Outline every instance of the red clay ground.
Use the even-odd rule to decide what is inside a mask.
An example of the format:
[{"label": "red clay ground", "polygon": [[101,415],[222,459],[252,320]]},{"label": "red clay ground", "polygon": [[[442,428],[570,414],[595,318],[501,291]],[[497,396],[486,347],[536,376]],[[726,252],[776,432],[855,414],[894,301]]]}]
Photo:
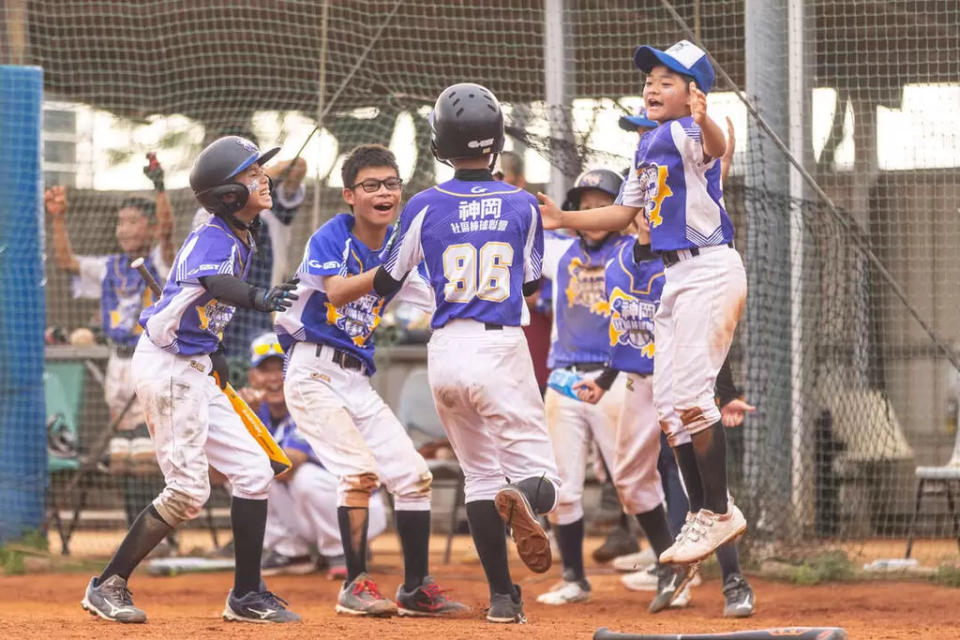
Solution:
[{"label": "red clay ground", "polygon": [[[431,639],[514,638],[554,640],[589,638],[597,627],[606,626],[614,630],[653,633],[709,632],[788,626],[843,626],[851,639],[917,638],[922,640],[957,639],[960,635],[960,591],[921,582],[844,583],[809,588],[752,578],[759,608],[753,618],[737,621],[723,620],[719,580],[712,579],[695,589],[691,607],[650,616],[645,609],[652,594],[625,591],[615,574],[604,568],[589,568],[594,594],[590,602],[558,608],[537,604],[534,599],[557,579],[557,567],[544,577],[520,569],[520,563],[513,561],[514,575],[524,589],[528,625],[491,625],[482,620],[487,591],[480,566],[462,550],[451,565],[443,566],[437,553],[434,557],[434,574],[442,586],[474,609],[468,617],[454,620],[392,619],[379,620],[349,619],[334,614],[333,606],[339,584],[327,581],[322,574],[270,578],[269,587],[290,601],[292,609],[303,615],[305,623],[280,627],[223,623],[219,617],[225,596],[233,581],[228,573],[155,578],[142,573],[134,576],[131,584],[137,604],[146,610],[151,620],[146,625],[128,626],[97,621],[78,606],[88,577],[80,574],[38,574],[0,578],[0,631],[5,639],[114,638],[311,638]],[[399,555],[393,551],[378,551],[371,570],[384,592],[393,594],[399,579]]]}]

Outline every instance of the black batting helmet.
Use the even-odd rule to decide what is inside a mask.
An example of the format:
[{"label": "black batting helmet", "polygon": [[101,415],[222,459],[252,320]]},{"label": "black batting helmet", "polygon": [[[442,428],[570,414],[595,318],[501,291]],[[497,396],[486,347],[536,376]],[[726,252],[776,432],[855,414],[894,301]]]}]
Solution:
[{"label": "black batting helmet", "polygon": [[504,120],[499,101],[489,90],[480,85],[472,83],[459,83],[446,88],[440,95],[430,116],[431,134],[431,147],[436,158],[442,161],[460,158],[479,157],[489,154],[497,154],[502,150],[504,142]]},{"label": "black batting helmet", "polygon": [[564,206],[564,210],[579,210],[581,196],[584,191],[595,189],[607,193],[616,199],[620,191],[623,179],[618,173],[608,169],[594,169],[583,172],[576,180],[574,186],[567,192]]},{"label": "black batting helmet", "polygon": [[[197,157],[190,174],[190,184],[195,196],[205,209],[216,215],[230,216],[244,207],[249,196],[247,186],[234,182],[236,176],[254,163],[262,165],[269,161],[279,150],[279,146],[263,153],[248,139],[237,136],[226,136],[218,139],[208,145]],[[232,193],[235,197],[232,202],[224,202],[224,197]]]}]

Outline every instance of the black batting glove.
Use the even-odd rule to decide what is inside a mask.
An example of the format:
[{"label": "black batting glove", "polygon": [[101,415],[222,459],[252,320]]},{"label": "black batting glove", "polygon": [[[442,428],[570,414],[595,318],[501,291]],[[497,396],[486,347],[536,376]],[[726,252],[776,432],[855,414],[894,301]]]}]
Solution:
[{"label": "black batting glove", "polygon": [[285,282],[268,290],[256,288],[251,291],[251,303],[254,309],[264,312],[283,311],[292,306],[292,301],[299,299],[299,296],[292,292],[299,284],[299,279],[296,275]]},{"label": "black batting glove", "polygon": [[212,368],[210,375],[221,389],[225,389],[229,379],[229,368],[224,349],[221,343],[217,350],[209,355],[212,364]]},{"label": "black batting glove", "polygon": [[158,160],[154,152],[150,152],[146,154],[148,165],[143,168],[143,172],[149,180],[153,183],[155,191],[159,193],[164,192],[164,171]]}]

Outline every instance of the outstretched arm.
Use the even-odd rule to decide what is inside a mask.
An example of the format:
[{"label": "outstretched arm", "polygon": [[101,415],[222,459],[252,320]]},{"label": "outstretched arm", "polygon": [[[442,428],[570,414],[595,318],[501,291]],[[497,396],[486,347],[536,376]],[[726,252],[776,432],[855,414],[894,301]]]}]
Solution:
[{"label": "outstretched arm", "polygon": [[372,268],[362,273],[350,276],[328,276],[322,279],[324,290],[331,304],[338,308],[362,297],[374,289],[374,277],[378,268]]},{"label": "outstretched arm", "polygon": [[583,211],[561,211],[554,201],[543,193],[538,193],[537,197],[541,204],[540,208],[544,230],[563,228],[584,231],[598,230],[619,231],[624,229],[634,218],[641,208],[616,204]]}]

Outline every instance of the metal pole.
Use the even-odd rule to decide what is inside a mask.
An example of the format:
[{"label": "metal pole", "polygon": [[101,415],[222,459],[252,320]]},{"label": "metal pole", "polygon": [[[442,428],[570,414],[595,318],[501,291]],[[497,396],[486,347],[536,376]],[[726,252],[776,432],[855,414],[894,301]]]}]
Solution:
[{"label": "metal pole", "polygon": [[566,0],[546,0],[544,16],[544,71],[546,110],[549,123],[552,146],[550,180],[546,188],[547,194],[557,202],[562,202],[572,181],[562,169],[570,159],[563,157],[567,149],[573,148],[573,139],[570,123],[570,97],[568,87],[571,72],[565,68],[567,44],[564,22],[564,10],[566,6]]},{"label": "metal pole", "polygon": [[[317,109],[317,128],[322,130],[325,106],[326,72],[326,61],[328,46],[328,30],[329,0],[323,0],[321,18],[321,46],[319,68],[319,75]],[[322,184],[322,177],[320,171],[319,155],[316,161],[311,224],[311,232],[319,228],[320,224],[320,211]]]},{"label": "metal pole", "polygon": [[[806,398],[809,391],[805,385],[804,336],[804,262],[805,232],[803,216],[803,203],[807,201],[807,191],[803,177],[795,167],[790,167],[789,179],[790,209],[790,280],[791,302],[790,324],[791,328],[791,454],[793,507],[798,521],[808,523],[813,522],[813,479],[809,471],[813,468],[813,436],[812,423],[807,422]],[[807,78],[807,64],[805,0],[788,0],[787,14],[788,28],[787,36],[788,96],[789,121],[788,138],[791,153],[806,165],[811,155],[807,151],[810,135],[808,123],[810,88]]]}]

